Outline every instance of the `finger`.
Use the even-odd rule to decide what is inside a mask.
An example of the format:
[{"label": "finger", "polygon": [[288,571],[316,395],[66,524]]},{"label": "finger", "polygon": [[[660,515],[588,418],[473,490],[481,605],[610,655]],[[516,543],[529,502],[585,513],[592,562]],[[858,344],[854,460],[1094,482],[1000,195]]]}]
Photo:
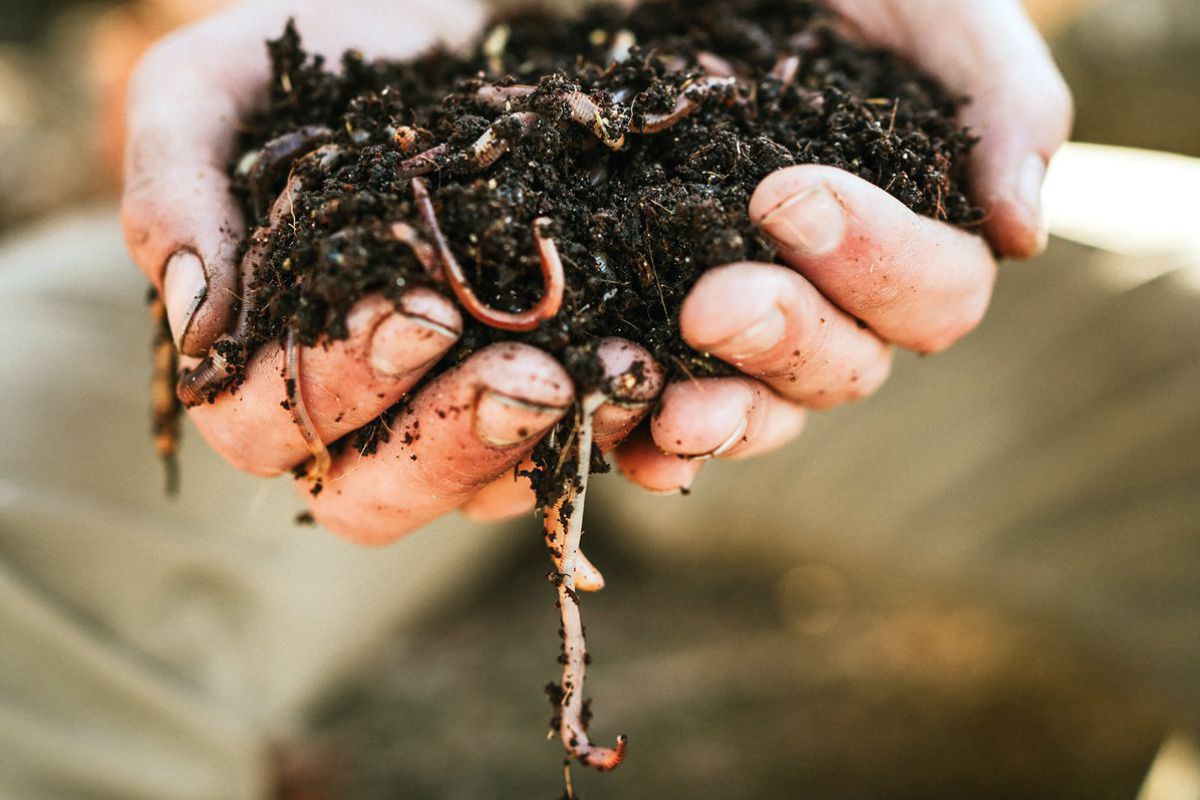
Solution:
[{"label": "finger", "polygon": [[1073,99],[1045,44],[1018,0],[832,0],[831,5],[854,24],[869,42],[899,51],[954,91],[972,99],[960,116],[980,140],[969,165],[976,201],[987,211],[986,232],[997,252],[1011,257],[1030,257],[1044,249],[1047,236],[1040,196],[1048,162],[1070,133],[1073,117]]},{"label": "finger", "polygon": [[782,399],[758,381],[736,377],[682,381],[668,385],[662,396],[660,411],[651,418],[651,433],[658,448],[668,454],[699,460],[714,458],[745,458],[778,449],[800,433],[804,423],[804,409]]},{"label": "finger", "polygon": [[787,399],[815,408],[826,408],[865,397],[884,383],[890,370],[891,348],[822,296],[808,281],[785,267],[770,264],[738,263],[710,270],[701,277],[684,302],[680,316],[680,330],[686,342],[698,350],[712,354],[738,367],[744,373],[763,381]]},{"label": "finger", "polygon": [[618,469],[628,480],[655,494],[677,494],[689,489],[703,465],[703,461],[665,453],[655,444],[648,426],[641,426],[614,451],[614,460]]},{"label": "finger", "polygon": [[822,166],[801,166],[782,169],[767,176],[756,189],[750,201],[750,217],[780,248],[780,256],[808,279],[825,297],[868,325],[885,340],[923,353],[943,350],[978,324],[987,308],[995,276],[995,262],[982,238],[914,213],[883,190],[841,170]]},{"label": "finger", "polygon": [[467,500],[460,508],[463,515],[474,522],[485,523],[498,522],[529,514],[535,509],[536,499],[529,478],[516,473],[532,469],[534,463],[530,460],[525,460],[518,469],[506,472],[485,486]]},{"label": "finger", "polygon": [[625,339],[610,337],[600,343],[597,353],[603,368],[606,381],[611,388],[610,400],[599,407],[593,416],[593,435],[595,444],[604,452],[609,451],[628,435],[649,412],[662,390],[665,380],[662,369],[646,349]]},{"label": "finger", "polygon": [[[366,424],[394,405],[455,342],[463,325],[459,313],[449,301],[429,289],[412,289],[401,299],[399,309],[378,295],[359,302],[347,317],[348,337],[323,346],[302,349],[299,391],[319,438],[327,444]],[[309,451],[291,415],[283,373],[285,357],[279,343],[271,343],[256,353],[247,369],[246,379],[236,392],[219,394],[214,403],[190,408],[190,416],[206,440],[233,465],[259,475],[277,475],[306,458]]]},{"label": "finger", "polygon": [[372,456],[362,457],[352,451],[340,454],[335,460],[321,492],[310,500],[315,519],[342,537],[365,544],[385,544],[461,505],[477,492],[527,457],[538,440],[568,411],[574,398],[574,386],[563,368],[552,357],[530,346],[505,341],[485,348],[425,387],[392,425],[392,436]]},{"label": "finger", "polygon": [[[593,418],[593,440],[603,453],[612,450],[633,430],[650,411],[663,386],[664,374],[649,352],[628,340],[611,337],[600,342],[597,352],[607,384],[612,387],[613,399],[599,407]],[[480,522],[494,522],[529,513],[535,506],[535,497],[528,478],[507,472],[495,480],[466,502],[460,510],[470,519]],[[521,469],[530,469],[533,462],[527,462]]]}]

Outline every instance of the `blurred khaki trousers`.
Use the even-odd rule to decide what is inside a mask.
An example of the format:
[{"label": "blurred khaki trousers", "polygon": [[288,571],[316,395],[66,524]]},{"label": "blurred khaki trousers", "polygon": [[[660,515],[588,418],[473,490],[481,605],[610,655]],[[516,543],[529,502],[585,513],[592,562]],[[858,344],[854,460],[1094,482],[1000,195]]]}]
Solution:
[{"label": "blurred khaki trousers", "polygon": [[[234,474],[189,435],[183,461],[184,494],[167,501],[148,435],[147,392],[150,335],[142,280],[127,260],[111,208],[54,222],[0,247],[0,779],[0,799],[251,800],[268,792],[270,745],[291,734],[309,702],[504,550],[505,535],[450,519],[384,550],[361,550],[290,521],[301,506],[287,480],[265,482]],[[1177,699],[1193,721],[1200,712],[1200,278],[1168,263],[1131,263],[1058,242],[1050,255],[1034,265],[1004,267],[996,303],[983,328],[950,354],[930,359],[902,358],[893,381],[879,397],[854,408],[816,417],[801,444],[750,465],[712,465],[690,498],[654,499],[605,481],[606,514],[660,531],[635,544],[660,553],[681,545],[720,554],[755,547],[785,558],[814,553],[882,565],[905,581],[942,585],[1015,613],[1050,621],[1066,635],[1098,648]]]}]

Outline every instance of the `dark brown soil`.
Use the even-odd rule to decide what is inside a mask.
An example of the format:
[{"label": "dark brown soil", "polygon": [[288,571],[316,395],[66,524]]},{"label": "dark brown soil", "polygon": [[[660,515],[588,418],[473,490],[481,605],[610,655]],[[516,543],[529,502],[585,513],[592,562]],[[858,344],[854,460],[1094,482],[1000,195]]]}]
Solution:
[{"label": "dark brown soil", "polygon": [[[403,219],[428,234],[414,206],[411,180],[398,174],[399,163],[442,142],[450,145],[437,170],[426,176],[441,225],[480,298],[496,308],[517,311],[531,307],[543,290],[530,226],[536,217],[547,216],[566,269],[567,289],[561,313],[528,334],[497,330],[467,317],[463,337],[434,373],[499,339],[518,339],[559,357],[582,390],[598,385],[594,348],[601,336],[621,336],[643,344],[673,377],[725,374],[729,367],[684,345],[676,325],[681,302],[699,275],[710,267],[737,260],[772,260],[773,246],[748,222],[747,203],[756,184],[770,172],[792,164],[817,163],[837,166],[878,184],[915,211],[969,227],[983,216],[968,200],[963,168],[974,139],[954,121],[961,101],[888,53],[868,50],[843,40],[817,6],[795,0],[745,0],[695,3],[661,0],[627,10],[597,6],[572,19],[529,10],[493,23],[468,54],[437,51],[404,63],[368,63],[351,51],[336,70],[305,54],[294,28],[269,46],[274,68],[269,110],[250,124],[244,143],[247,151],[304,126],[325,125],[342,154],[325,172],[309,174],[290,221],[272,237],[266,278],[255,287],[263,311],[254,317],[249,352],[266,339],[282,339],[292,325],[306,344],[345,336],[345,314],[358,299],[377,291],[396,298],[409,287],[431,283],[411,249],[387,234],[389,223]],[[614,126],[672,108],[682,88],[711,71],[712,55],[725,59],[739,79],[737,86],[704,98],[699,110],[658,134],[629,134],[620,150],[605,146],[594,132],[567,118],[566,92],[582,90],[602,107]],[[542,115],[531,131],[502,130],[510,151],[485,170],[466,156],[466,149],[501,115],[475,97],[483,85],[534,84],[539,90],[521,107]],[[253,184],[244,171],[235,171],[250,219],[258,222],[287,176],[286,162]],[[784,54],[800,57],[795,78],[787,86],[769,73]],[[356,445],[370,449],[387,430],[379,424],[359,433]],[[630,39],[637,41],[624,61],[611,60],[614,44]],[[546,481],[543,500],[561,487]]]}]

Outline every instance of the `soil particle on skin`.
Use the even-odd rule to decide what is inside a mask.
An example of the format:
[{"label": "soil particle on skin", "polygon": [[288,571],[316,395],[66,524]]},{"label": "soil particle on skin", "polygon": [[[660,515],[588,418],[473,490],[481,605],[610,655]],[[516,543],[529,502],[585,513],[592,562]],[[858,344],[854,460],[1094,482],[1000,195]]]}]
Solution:
[{"label": "soil particle on skin", "polygon": [[[641,344],[663,365],[669,379],[730,374],[730,367],[685,345],[677,327],[682,300],[704,270],[736,260],[774,260],[774,246],[748,221],[747,204],[757,183],[773,170],[801,163],[840,167],[877,185],[918,213],[971,228],[984,216],[968,199],[964,167],[974,139],[954,121],[962,102],[890,54],[849,43],[835,31],[826,12],[803,0],[651,0],[629,11],[601,4],[570,18],[531,9],[494,21],[465,52],[433,51],[409,62],[368,62],[351,50],[335,68],[306,53],[293,27],[268,45],[273,69],[269,107],[247,125],[242,144],[249,153],[282,136],[311,147],[323,140],[337,149],[332,159],[294,162],[302,184],[288,220],[272,234],[266,267],[251,289],[259,297],[247,353],[295,328],[306,345],[347,336],[346,314],[358,300],[378,292],[397,302],[411,287],[436,286],[412,249],[390,231],[401,220],[429,239],[400,163],[444,143],[436,170],[424,176],[442,229],[478,297],[505,312],[528,309],[543,293],[532,221],[545,216],[564,265],[567,285],[561,312],[529,333],[502,332],[465,315],[462,337],[426,380],[494,341],[517,340],[548,351],[566,367],[581,394],[605,381],[595,353],[601,337],[620,336]],[[531,477],[543,506],[557,496],[575,464],[560,453],[575,421],[571,416],[536,450]],[[241,158],[232,173],[252,227],[263,224],[267,208],[288,178],[288,169],[247,168]],[[389,439],[397,408],[348,437],[347,445],[368,455]],[[681,96],[696,98],[696,110],[657,133],[632,131],[677,106]],[[479,95],[483,86],[535,86],[533,93],[500,109]],[[485,168],[469,149],[489,129],[508,150]],[[580,91],[598,106],[593,128],[571,118],[570,100]],[[710,93],[697,89],[715,68],[737,78]],[[598,132],[626,132],[620,148],[604,142]],[[529,125],[516,124],[512,111],[535,112]],[[291,152],[278,142],[269,153]]]}]

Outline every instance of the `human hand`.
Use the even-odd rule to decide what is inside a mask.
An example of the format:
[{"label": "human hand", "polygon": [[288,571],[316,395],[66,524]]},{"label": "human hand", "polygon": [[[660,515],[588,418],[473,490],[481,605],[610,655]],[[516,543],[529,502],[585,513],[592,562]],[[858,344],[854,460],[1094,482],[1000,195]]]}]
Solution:
[{"label": "human hand", "polygon": [[[966,234],[912,215],[887,195],[840,172],[799,167],[770,177],[761,186],[750,211],[768,231],[803,230],[790,222],[804,204],[784,203],[780,213],[767,215],[779,198],[823,179],[845,213],[844,238],[819,255],[783,239],[785,257],[812,282],[776,265],[733,265],[706,275],[686,305],[681,323],[688,342],[736,363],[753,377],[672,385],[653,424],[622,445],[616,459],[628,477],[653,490],[672,491],[689,484],[704,457],[745,457],[778,446],[800,430],[804,405],[825,407],[867,394],[887,377],[890,341],[927,350],[942,348],[976,322],[986,304],[994,268],[983,244]],[[200,356],[229,323],[229,303],[239,279],[231,257],[244,224],[233,207],[223,166],[230,158],[229,122],[253,107],[266,79],[260,41],[277,32],[284,16],[255,8],[221,16],[162,45],[143,68],[133,90],[125,222],[135,257],[166,296],[172,329],[183,353]],[[421,435],[396,437],[369,460],[350,452],[336,461],[325,492],[311,502],[318,519],[337,532],[360,541],[388,541],[455,507],[486,520],[529,510],[533,500],[525,482],[511,479],[511,468],[565,412],[575,394],[563,369],[544,354],[519,345],[502,345],[481,352],[424,389],[392,429]],[[366,300],[350,315],[348,340],[305,352],[302,386],[316,430],[327,443],[368,422],[406,393],[453,342],[462,323],[455,307],[433,292],[419,291],[406,298],[398,312],[378,297]],[[205,437],[232,463],[257,474],[276,474],[303,459],[308,449],[283,408],[282,351],[270,345],[255,356],[242,389],[190,412]],[[353,41],[369,54],[403,57],[427,46],[438,34],[466,38],[478,20],[457,31],[442,31],[441,15],[420,28],[407,8],[405,41],[371,50],[372,33],[390,28],[368,14],[357,14],[349,30],[331,30],[324,16],[316,49],[335,55]],[[601,409],[596,422],[598,443],[610,448],[637,425],[661,387],[661,374],[654,370],[628,396]],[[910,275],[914,296],[879,297],[864,311],[854,301],[861,291],[882,293],[843,265],[860,258],[883,262],[896,252],[905,255],[880,271]],[[610,340],[603,349],[610,375],[649,356],[631,344]],[[780,345],[755,354],[720,331],[782,332]],[[706,299],[722,296],[721,281],[737,283],[736,302],[705,310]],[[764,298],[776,312],[765,325],[749,325],[767,309],[753,305]],[[215,78],[227,91],[213,97],[199,92]],[[861,330],[846,310],[872,325],[876,331]],[[940,275],[939,260],[951,261],[953,271]],[[178,186],[188,186],[192,195],[183,203]]]},{"label": "human hand", "polygon": [[676,456],[746,457],[778,447],[800,431],[804,408],[826,408],[867,396],[883,383],[889,372],[893,345],[927,353],[943,350],[976,326],[987,309],[996,270],[993,253],[1024,259],[1043,250],[1048,236],[1041,217],[1040,191],[1049,159],[1070,133],[1071,97],[1044,44],[1016,0],[828,0],[843,17],[851,37],[899,52],[954,91],[973,98],[961,118],[981,139],[971,159],[970,172],[976,202],[986,210],[985,239],[913,213],[882,190],[843,171],[821,166],[798,166],[776,172],[762,181],[751,200],[750,217],[776,243],[785,266],[745,263],[722,266],[703,275],[683,306],[679,327],[687,343],[737,366],[746,377],[685,381],[667,387],[651,429],[617,452],[617,463],[630,478],[658,491],[685,484],[699,465],[685,466]]}]

